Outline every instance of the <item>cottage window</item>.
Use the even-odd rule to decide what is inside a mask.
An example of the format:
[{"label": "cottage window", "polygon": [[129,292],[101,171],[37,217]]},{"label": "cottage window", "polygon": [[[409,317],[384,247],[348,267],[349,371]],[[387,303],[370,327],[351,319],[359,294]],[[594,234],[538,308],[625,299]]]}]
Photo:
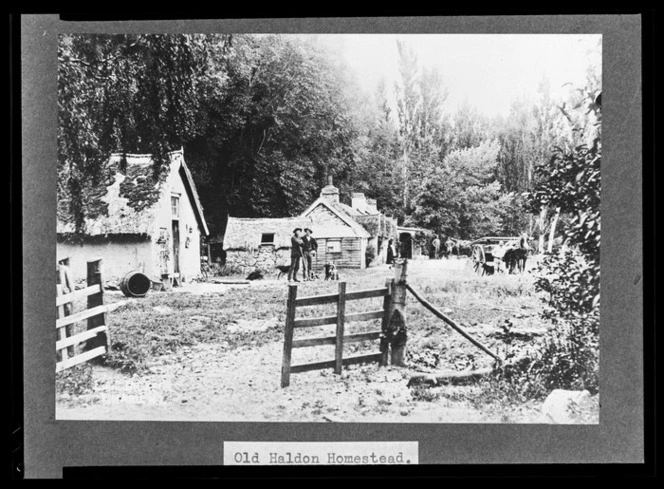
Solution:
[{"label": "cottage window", "polygon": [[327,243],[327,252],[330,253],[341,253],[341,240],[328,240]]},{"label": "cottage window", "polygon": [[176,218],[179,217],[179,196],[171,196],[171,203],[172,217]]},{"label": "cottage window", "polygon": [[274,239],[275,233],[262,233],[261,240],[261,245],[270,245],[274,244]]}]

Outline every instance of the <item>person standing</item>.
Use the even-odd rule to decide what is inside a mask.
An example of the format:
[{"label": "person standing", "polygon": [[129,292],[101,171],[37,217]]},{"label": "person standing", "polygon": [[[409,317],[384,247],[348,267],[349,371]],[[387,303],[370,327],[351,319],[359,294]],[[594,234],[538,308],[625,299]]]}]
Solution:
[{"label": "person standing", "polygon": [[313,279],[313,271],[312,266],[313,258],[317,252],[317,241],[312,236],[312,230],[308,228],[305,228],[305,235],[302,239],[303,245],[302,244],[303,258],[303,274],[304,280],[309,280]]},{"label": "person standing", "polygon": [[386,264],[390,265],[393,264],[396,257],[396,250],[394,245],[394,241],[393,239],[389,239],[388,243]]},{"label": "person standing", "polygon": [[291,262],[288,275],[288,281],[291,282],[291,281],[300,282],[297,278],[297,274],[299,270],[300,260],[302,257],[302,250],[303,242],[299,234],[303,231],[300,227],[293,230],[293,235],[291,238]]},{"label": "person standing", "polygon": [[452,253],[455,245],[454,241],[450,238],[448,237],[445,243],[445,254],[446,258],[450,258],[449,257]]},{"label": "person standing", "polygon": [[433,238],[431,245],[432,251],[431,249],[432,255],[430,258],[437,259],[439,258],[441,242],[437,235],[434,234]]}]

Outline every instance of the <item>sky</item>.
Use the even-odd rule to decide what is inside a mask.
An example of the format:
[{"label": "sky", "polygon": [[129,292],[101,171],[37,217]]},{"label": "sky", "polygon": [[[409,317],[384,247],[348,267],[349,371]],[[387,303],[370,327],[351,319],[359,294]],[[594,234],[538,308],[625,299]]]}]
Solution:
[{"label": "sky", "polygon": [[382,76],[391,92],[398,76],[396,39],[404,41],[416,52],[420,66],[438,67],[448,94],[444,108],[453,113],[459,105],[466,102],[487,116],[508,115],[511,103],[518,98],[535,98],[541,81],[548,78],[553,98],[561,95],[570,87],[563,87],[567,82],[579,87],[584,85],[587,67],[591,63],[601,67],[601,35],[553,34],[450,34],[446,35],[428,34],[395,35],[391,34],[337,34],[317,36],[320,41],[339,51],[357,75],[358,82],[365,91],[372,93]]}]

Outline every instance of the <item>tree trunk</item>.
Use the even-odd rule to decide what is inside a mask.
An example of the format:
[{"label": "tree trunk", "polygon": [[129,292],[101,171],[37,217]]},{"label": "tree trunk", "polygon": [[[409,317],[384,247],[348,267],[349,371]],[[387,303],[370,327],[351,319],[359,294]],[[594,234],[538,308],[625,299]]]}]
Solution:
[{"label": "tree trunk", "polygon": [[539,235],[538,246],[538,252],[543,254],[544,250],[544,237],[546,232],[545,229],[546,216],[547,212],[547,208],[543,207],[540,212],[540,214],[537,220],[538,231]]},{"label": "tree trunk", "polygon": [[408,167],[409,163],[408,158],[408,154],[407,150],[404,150],[404,157],[402,173],[404,189],[403,187],[403,204],[404,212],[407,212],[409,197],[409,169]]},{"label": "tree trunk", "polygon": [[553,251],[553,246],[555,235],[555,231],[557,223],[560,213],[560,207],[557,207],[551,222],[551,225],[549,235],[547,251],[550,253]]}]

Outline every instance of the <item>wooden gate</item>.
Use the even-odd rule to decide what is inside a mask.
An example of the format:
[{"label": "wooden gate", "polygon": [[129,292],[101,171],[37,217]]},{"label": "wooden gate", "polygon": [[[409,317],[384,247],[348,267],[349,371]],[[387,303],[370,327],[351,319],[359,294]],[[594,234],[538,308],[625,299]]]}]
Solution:
[{"label": "wooden gate", "polygon": [[[291,374],[334,367],[335,374],[340,374],[343,365],[347,365],[372,362],[379,362],[383,365],[387,365],[388,346],[384,340],[384,333],[389,319],[390,287],[376,289],[346,292],[346,282],[340,282],[337,294],[297,298],[297,285],[289,285],[282,370],[281,387],[289,386]],[[297,348],[335,344],[335,359],[325,361],[291,365],[291,351]],[[346,314],[345,310],[346,302],[374,297],[384,297],[382,309],[358,313]],[[343,344],[360,342],[381,339],[380,352],[343,357]],[[297,309],[301,307],[329,304],[337,304],[337,314],[315,318],[296,318]],[[336,331],[334,336],[315,337],[299,339],[294,339],[294,331],[297,329],[336,324]],[[382,319],[381,330],[345,335],[344,331],[346,323],[369,320]]]},{"label": "wooden gate", "polygon": [[[69,277],[69,263],[67,258],[58,263],[58,278],[56,303],[57,313],[56,328],[58,332],[58,339],[56,343],[56,372],[60,371],[108,353],[110,346],[110,342],[106,322],[106,313],[109,309],[103,303],[103,284],[101,274],[101,259],[88,262],[87,287],[79,290],[74,290]],[[78,313],[73,311],[75,301],[87,298],[87,307]],[[77,332],[76,324],[87,320],[87,326],[85,330]],[[84,348],[76,347],[85,341]]]}]

